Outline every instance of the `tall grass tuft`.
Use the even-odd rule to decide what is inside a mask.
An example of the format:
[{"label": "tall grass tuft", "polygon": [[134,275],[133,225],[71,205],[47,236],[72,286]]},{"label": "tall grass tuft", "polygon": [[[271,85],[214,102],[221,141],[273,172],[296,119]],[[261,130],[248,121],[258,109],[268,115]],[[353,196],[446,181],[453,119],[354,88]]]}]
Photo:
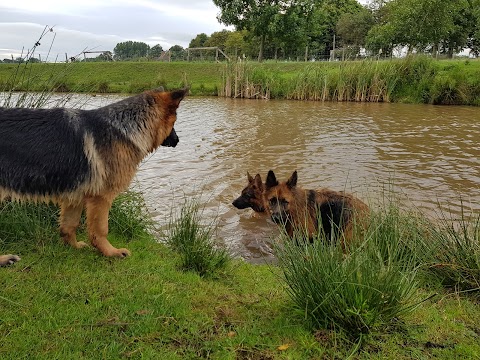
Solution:
[{"label": "tall grass tuft", "polygon": [[404,241],[404,235],[413,236],[408,223],[401,221],[399,213],[387,212],[386,216],[379,213],[374,215],[362,239],[358,239],[348,246],[345,254],[340,243],[323,241],[320,236],[311,244],[300,230],[293,240],[285,236],[281,245],[276,245],[276,254],[287,284],[287,290],[295,305],[313,328],[335,328],[341,330],[352,339],[361,340],[365,335],[393,324],[403,315],[413,310],[421,302],[418,296],[418,258],[410,256],[413,250]]},{"label": "tall grass tuft", "polygon": [[180,254],[182,261],[182,269],[196,271],[200,276],[211,276],[221,270],[225,269],[230,260],[230,256],[226,250],[216,245],[213,237],[215,228],[214,224],[203,225],[201,222],[201,210],[197,200],[190,200],[186,199],[180,211],[180,215],[173,215],[169,224],[164,238],[167,245]]},{"label": "tall grass tuft", "polygon": [[433,242],[431,244],[430,255],[427,262],[427,270],[444,286],[462,292],[470,293],[480,298],[480,215],[473,215],[471,219],[467,219],[464,214],[456,226],[454,221],[449,221],[445,216],[440,226],[432,233]]},{"label": "tall grass tuft", "polygon": [[154,221],[149,212],[142,193],[131,190],[127,190],[116,197],[110,210],[109,217],[109,230],[121,236],[127,240],[133,240],[139,238],[146,238],[150,236],[154,233]]}]

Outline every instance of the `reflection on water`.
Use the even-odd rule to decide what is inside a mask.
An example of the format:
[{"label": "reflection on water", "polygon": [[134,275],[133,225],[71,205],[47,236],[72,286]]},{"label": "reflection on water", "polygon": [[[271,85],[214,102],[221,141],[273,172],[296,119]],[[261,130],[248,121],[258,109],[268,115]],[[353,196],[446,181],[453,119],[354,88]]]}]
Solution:
[{"label": "reflection on water", "polygon": [[[253,261],[264,261],[271,257],[270,242],[278,232],[276,226],[250,210],[237,210],[230,203],[247,183],[246,172],[261,174],[264,180],[269,169],[275,170],[278,179],[287,179],[294,170],[298,170],[300,185],[306,188],[329,187],[338,190],[347,190],[372,203],[383,197],[382,188],[393,188],[410,205],[435,216],[439,204],[458,216],[461,203],[475,210],[480,210],[480,119],[478,108],[396,104],[303,102],[297,101],[265,101],[207,98],[186,98],[180,106],[175,127],[181,141],[176,148],[161,148],[142,163],[136,178],[138,187],[145,192],[148,203],[160,223],[166,223],[173,207],[180,207],[185,198],[197,197],[205,204],[204,215],[206,219],[218,222],[218,237],[235,252]],[[97,96],[88,106],[104,105],[118,98]]]}]

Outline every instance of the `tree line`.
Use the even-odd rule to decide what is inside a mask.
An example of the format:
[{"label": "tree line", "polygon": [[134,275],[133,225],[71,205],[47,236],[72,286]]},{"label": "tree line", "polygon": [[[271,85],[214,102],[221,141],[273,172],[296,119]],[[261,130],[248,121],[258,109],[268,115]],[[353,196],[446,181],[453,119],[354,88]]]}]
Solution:
[{"label": "tree line", "polygon": [[[230,57],[256,59],[319,60],[337,58],[356,58],[362,56],[372,56],[391,57],[398,49],[410,53],[426,53],[436,57],[440,55],[449,58],[467,49],[472,56],[480,56],[480,0],[372,0],[366,5],[362,5],[356,0],[212,0],[220,11],[217,17],[222,24],[235,27],[234,31],[223,30],[209,35],[202,33],[190,41],[189,48],[208,47],[218,47]],[[164,51],[159,44],[151,48],[144,44],[128,42],[117,44],[114,50],[114,58],[121,60],[137,58],[153,58]],[[185,60],[188,52],[178,44],[169,49],[169,60]],[[213,53],[205,51],[189,54],[190,59],[205,59]]]}]

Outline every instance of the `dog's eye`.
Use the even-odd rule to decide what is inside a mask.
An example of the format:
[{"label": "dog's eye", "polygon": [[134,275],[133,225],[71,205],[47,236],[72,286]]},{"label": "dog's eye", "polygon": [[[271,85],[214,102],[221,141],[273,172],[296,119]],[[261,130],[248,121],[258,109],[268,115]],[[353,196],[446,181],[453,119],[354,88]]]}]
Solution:
[{"label": "dog's eye", "polygon": [[280,202],[281,205],[284,206],[288,205],[289,203],[287,200],[283,199],[281,199]]},{"label": "dog's eye", "polygon": [[272,197],[269,201],[270,205],[275,206],[278,204],[278,200],[275,196],[273,199]]}]

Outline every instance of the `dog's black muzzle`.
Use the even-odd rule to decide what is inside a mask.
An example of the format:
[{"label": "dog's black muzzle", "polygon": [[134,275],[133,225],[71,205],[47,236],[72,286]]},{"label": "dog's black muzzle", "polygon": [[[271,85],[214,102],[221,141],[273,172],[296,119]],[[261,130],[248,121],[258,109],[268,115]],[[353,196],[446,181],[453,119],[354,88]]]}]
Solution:
[{"label": "dog's black muzzle", "polygon": [[172,128],[172,130],[168,137],[165,139],[161,145],[161,146],[172,147],[176,147],[179,141],[179,139],[176,133],[174,128]]}]

